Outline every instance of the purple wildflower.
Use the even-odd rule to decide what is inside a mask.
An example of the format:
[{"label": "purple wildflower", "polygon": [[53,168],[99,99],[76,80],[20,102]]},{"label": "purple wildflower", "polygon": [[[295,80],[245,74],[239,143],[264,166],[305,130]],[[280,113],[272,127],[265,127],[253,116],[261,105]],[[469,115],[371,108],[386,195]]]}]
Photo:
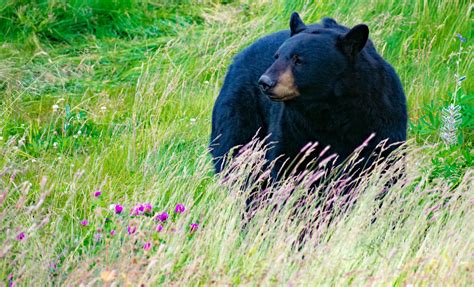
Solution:
[{"label": "purple wildflower", "polygon": [[17,240],[20,241],[24,239],[25,237],[25,233],[24,232],[20,232],[16,237]]},{"label": "purple wildflower", "polygon": [[94,193],[94,197],[98,198],[102,193],[101,191],[95,191]]},{"label": "purple wildflower", "polygon": [[88,220],[85,219],[83,220],[79,223],[83,226],[87,226],[89,224]]},{"label": "purple wildflower", "polygon": [[158,214],[156,217],[156,219],[160,220],[161,222],[165,222],[168,218],[169,216],[167,212],[165,212]]},{"label": "purple wildflower", "polygon": [[134,234],[136,231],[136,227],[134,226],[128,226],[127,229],[129,235]]},{"label": "purple wildflower", "polygon": [[130,212],[130,216],[138,216],[139,214],[139,212],[137,208],[135,207],[133,207]]},{"label": "purple wildflower", "polygon": [[198,231],[197,230],[199,226],[197,223],[194,223],[190,224],[191,233],[192,232]]},{"label": "purple wildflower", "polygon": [[117,233],[116,232],[115,230],[111,230],[110,233],[111,236],[113,236]]},{"label": "purple wildflower", "polygon": [[185,208],[184,204],[180,204],[182,203],[178,204],[177,204],[175,208],[175,212],[178,213],[183,213],[185,210]]},{"label": "purple wildflower", "polygon": [[163,226],[160,224],[158,224],[156,228],[157,233],[158,232],[161,232],[163,230]]},{"label": "purple wildflower", "polygon": [[132,216],[136,216],[141,215],[144,211],[145,209],[144,205],[140,204],[135,206],[131,209],[130,215]]},{"label": "purple wildflower", "polygon": [[467,39],[462,36],[462,35],[458,33],[456,36],[458,37],[461,42],[466,43],[467,41]]},{"label": "purple wildflower", "polygon": [[146,242],[143,247],[144,250],[146,251],[150,250],[151,246],[151,242]]},{"label": "purple wildflower", "polygon": [[101,237],[101,233],[95,233],[94,236],[94,241],[98,242],[99,240],[100,242]]},{"label": "purple wildflower", "polygon": [[16,284],[13,280],[13,274],[9,274],[8,277],[8,286],[11,287],[15,286]]},{"label": "purple wildflower", "polygon": [[118,214],[122,213],[123,209],[123,206],[119,205],[121,204],[116,204],[115,207],[115,213]]},{"label": "purple wildflower", "polygon": [[146,203],[142,206],[144,207],[144,212],[147,213],[152,213],[153,208],[151,204],[150,203]]}]

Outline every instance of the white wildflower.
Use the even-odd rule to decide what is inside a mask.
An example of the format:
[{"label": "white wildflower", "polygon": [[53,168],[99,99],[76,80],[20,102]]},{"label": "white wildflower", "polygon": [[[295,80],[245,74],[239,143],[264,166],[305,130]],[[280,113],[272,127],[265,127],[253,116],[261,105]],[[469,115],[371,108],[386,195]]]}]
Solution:
[{"label": "white wildflower", "polygon": [[459,105],[451,104],[449,106],[442,109],[442,126],[440,130],[440,136],[444,143],[449,146],[457,144],[457,131],[462,119],[461,116],[461,108]]},{"label": "white wildflower", "polygon": [[466,78],[466,76],[460,76],[459,71],[459,64],[461,60],[462,43],[467,41],[459,34],[456,35],[460,40],[459,52],[457,54],[458,58],[456,62],[456,72],[454,76],[456,85],[452,98],[450,106],[444,107],[441,111],[441,115],[442,125],[440,129],[440,136],[444,143],[448,146],[454,145],[458,143],[458,129],[461,123],[462,119],[461,110],[461,106],[457,105],[456,102],[458,94],[461,88],[462,83]]},{"label": "white wildflower", "polygon": [[56,104],[52,106],[52,108],[54,112],[58,111],[59,107],[57,104]]}]

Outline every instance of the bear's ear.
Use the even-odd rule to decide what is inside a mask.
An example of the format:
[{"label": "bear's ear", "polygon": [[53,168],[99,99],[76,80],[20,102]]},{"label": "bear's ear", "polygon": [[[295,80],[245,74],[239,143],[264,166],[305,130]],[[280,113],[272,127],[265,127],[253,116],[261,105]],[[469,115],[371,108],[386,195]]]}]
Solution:
[{"label": "bear's ear", "polygon": [[363,24],[355,25],[351,30],[341,37],[340,42],[340,46],[345,53],[351,56],[357,55],[364,47],[368,39],[369,33],[369,29],[367,25]]},{"label": "bear's ear", "polygon": [[307,28],[306,26],[301,19],[298,13],[297,12],[293,12],[290,18],[290,29],[291,33],[290,36],[292,36],[302,31]]},{"label": "bear's ear", "polygon": [[331,18],[325,17],[321,20],[321,22],[325,28],[329,28],[333,27],[338,26],[338,23],[336,22],[337,21]]}]

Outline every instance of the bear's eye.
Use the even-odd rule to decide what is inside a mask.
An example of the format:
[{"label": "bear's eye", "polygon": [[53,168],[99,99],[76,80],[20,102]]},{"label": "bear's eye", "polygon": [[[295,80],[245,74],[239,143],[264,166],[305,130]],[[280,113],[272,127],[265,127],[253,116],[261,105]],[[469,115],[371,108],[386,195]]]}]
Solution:
[{"label": "bear's eye", "polygon": [[279,54],[278,53],[274,55],[274,58],[277,59],[279,58]]},{"label": "bear's eye", "polygon": [[298,55],[294,55],[292,58],[292,61],[295,62],[293,63],[298,65],[302,63],[300,57]]}]

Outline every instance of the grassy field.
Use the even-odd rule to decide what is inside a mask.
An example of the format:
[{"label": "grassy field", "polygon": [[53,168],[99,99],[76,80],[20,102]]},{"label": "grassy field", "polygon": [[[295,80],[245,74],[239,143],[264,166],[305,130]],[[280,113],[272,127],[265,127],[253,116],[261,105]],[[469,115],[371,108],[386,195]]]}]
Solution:
[{"label": "grassy field", "polygon": [[[474,105],[472,55],[472,2],[453,0],[419,0],[263,1],[144,1],[130,0],[48,1],[0,0],[0,279],[5,286],[64,285],[279,285],[472,286],[474,282],[474,171],[473,167]],[[367,23],[378,51],[398,70],[409,104],[409,140],[404,148],[405,158],[385,173],[383,162],[361,180],[350,199],[336,197],[344,183],[329,178],[322,198],[308,198],[322,203],[303,207],[297,204],[318,172],[291,178],[270,190],[278,195],[243,228],[242,219],[246,196],[252,187],[242,188],[244,180],[263,164],[261,147],[257,144],[243,153],[221,177],[215,177],[207,151],[212,106],[233,56],[260,36],[288,27],[290,13],[297,10],[308,24],[329,15],[346,26]],[[402,178],[393,185],[383,203],[374,199],[394,174]],[[136,205],[149,203],[142,215],[129,215]],[[169,213],[167,221],[153,220],[156,214]],[[305,245],[300,246],[302,232],[308,230]],[[177,203],[185,205],[185,212],[175,212]],[[328,204],[335,206],[329,213],[322,212]],[[117,205],[123,206],[123,212],[117,213]],[[287,199],[289,189],[297,190]]]}]

